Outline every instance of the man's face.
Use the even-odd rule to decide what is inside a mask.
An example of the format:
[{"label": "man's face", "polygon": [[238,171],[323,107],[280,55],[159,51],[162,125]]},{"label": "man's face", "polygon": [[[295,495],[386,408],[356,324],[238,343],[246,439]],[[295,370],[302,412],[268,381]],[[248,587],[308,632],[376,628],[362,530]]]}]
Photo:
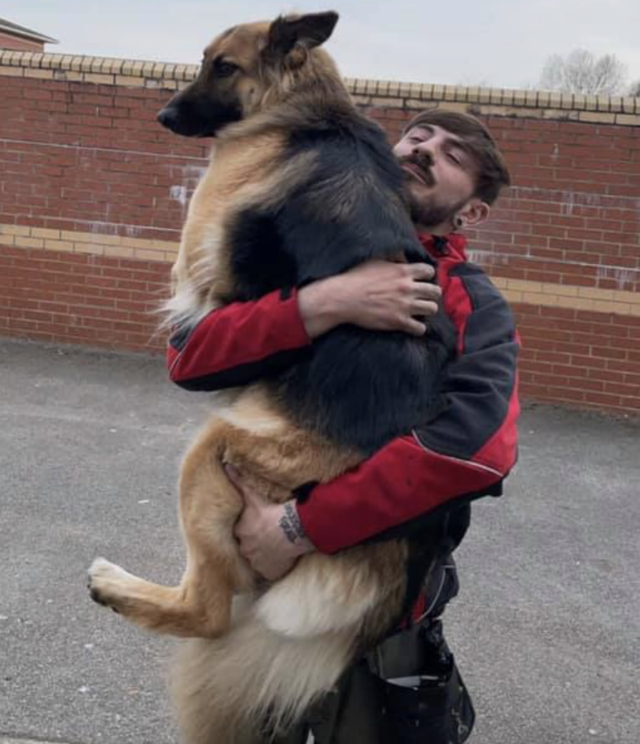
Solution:
[{"label": "man's face", "polygon": [[454,217],[472,199],[474,191],[476,162],[461,138],[437,126],[421,125],[408,131],[394,147],[394,152],[406,174],[410,207],[413,220],[416,224],[429,228],[443,227],[450,228]]}]

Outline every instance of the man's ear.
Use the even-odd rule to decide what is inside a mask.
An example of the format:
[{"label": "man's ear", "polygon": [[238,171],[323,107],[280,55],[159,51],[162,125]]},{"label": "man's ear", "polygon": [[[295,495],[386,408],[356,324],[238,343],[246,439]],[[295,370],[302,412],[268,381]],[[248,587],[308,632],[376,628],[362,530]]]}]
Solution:
[{"label": "man's ear", "polygon": [[310,49],[321,45],[331,36],[339,17],[336,12],[331,11],[323,13],[309,14],[301,16],[280,16],[270,26],[268,41],[264,53],[272,60],[285,57],[298,45],[306,49]]},{"label": "man's ear", "polygon": [[462,227],[474,227],[480,225],[488,219],[490,212],[490,206],[479,198],[474,197],[457,213],[457,217],[463,221]]}]

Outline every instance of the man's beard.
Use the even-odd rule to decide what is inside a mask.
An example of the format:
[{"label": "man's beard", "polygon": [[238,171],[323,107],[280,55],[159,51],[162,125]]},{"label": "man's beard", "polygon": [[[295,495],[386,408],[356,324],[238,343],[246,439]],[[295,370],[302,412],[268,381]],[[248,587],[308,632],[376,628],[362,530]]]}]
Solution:
[{"label": "man's beard", "polygon": [[411,218],[414,223],[429,228],[436,227],[445,223],[449,223],[453,226],[455,216],[466,203],[467,200],[453,203],[441,204],[437,202],[432,194],[426,195],[421,198],[408,186],[406,192],[407,204],[409,208]]},{"label": "man's beard", "polygon": [[[447,222],[452,224],[456,214],[465,204],[466,200],[454,203],[439,204],[433,191],[423,196],[418,195],[423,189],[416,191],[418,182],[415,176],[405,173],[406,181],[406,200],[409,208],[412,221],[424,227],[433,228]],[[400,165],[410,165],[418,168],[423,179],[425,187],[433,189],[436,185],[432,170],[433,163],[429,154],[422,154],[398,159]]]}]

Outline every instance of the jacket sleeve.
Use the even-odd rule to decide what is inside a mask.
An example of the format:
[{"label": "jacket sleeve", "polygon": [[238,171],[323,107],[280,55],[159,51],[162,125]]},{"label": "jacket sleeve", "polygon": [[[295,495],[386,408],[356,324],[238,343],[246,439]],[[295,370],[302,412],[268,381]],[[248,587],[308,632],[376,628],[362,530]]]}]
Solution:
[{"label": "jacket sleeve", "polygon": [[458,313],[464,305],[468,310],[456,322],[461,331],[458,357],[449,367],[443,387],[444,408],[427,425],[391,442],[358,467],[328,483],[301,490],[298,507],[301,522],[309,538],[321,552],[332,553],[377,536],[397,536],[408,533],[437,510],[487,494],[500,495],[502,481],[516,462],[517,436],[516,422],[519,411],[517,387],[517,360],[519,344],[512,315],[505,301],[483,273],[471,265],[463,265],[455,278]]},{"label": "jacket sleeve", "polygon": [[193,328],[175,330],[170,337],[166,357],[171,381],[188,390],[214,390],[248,384],[295,361],[296,356],[311,344],[299,312],[297,294],[295,290],[289,294],[279,291],[274,291],[255,301],[234,303],[210,312]]}]

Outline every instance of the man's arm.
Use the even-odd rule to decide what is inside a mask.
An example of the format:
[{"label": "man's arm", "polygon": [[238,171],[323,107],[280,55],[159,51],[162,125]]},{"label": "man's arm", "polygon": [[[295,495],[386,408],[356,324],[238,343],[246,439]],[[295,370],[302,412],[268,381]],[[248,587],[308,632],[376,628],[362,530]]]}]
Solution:
[{"label": "man's arm", "polygon": [[417,431],[393,441],[360,466],[326,484],[299,490],[297,505],[294,499],[282,505],[268,503],[235,473],[230,476],[248,505],[236,529],[243,552],[256,570],[272,580],[284,574],[301,554],[317,549],[329,554],[369,539],[409,534],[442,510],[484,495],[500,495],[503,481],[515,463],[517,455],[517,419],[519,411],[517,384],[517,360],[519,344],[511,312],[504,300],[482,272],[466,265],[454,280],[443,300],[446,308],[457,313],[458,326],[463,328],[458,360],[451,365],[444,387],[446,406],[436,418]]},{"label": "man's arm", "polygon": [[311,342],[300,314],[296,291],[288,295],[275,290],[256,301],[231,304],[213,311],[206,316],[193,329],[176,331],[170,336],[166,358],[171,380],[187,390],[213,390],[246,384],[266,374],[278,364],[285,364]]},{"label": "man's arm", "polygon": [[517,367],[518,344],[513,318],[505,302],[483,273],[471,266],[461,267],[456,282],[467,291],[469,312],[464,319],[460,355],[450,367],[444,386],[445,409],[422,428],[393,441],[358,467],[328,483],[308,489],[297,505],[298,516],[305,533],[318,550],[329,553],[360,543],[375,536],[407,534],[439,509],[489,493],[501,494],[501,483],[515,463],[517,455],[516,421],[519,411],[517,392]]},{"label": "man's arm", "polygon": [[171,335],[167,351],[167,363],[172,381],[189,390],[213,390],[248,384],[290,364],[311,344],[312,340],[340,324],[349,323],[379,330],[400,330],[417,335],[423,334],[427,327],[414,316],[431,316],[437,311],[440,289],[430,282],[434,274],[432,267],[418,263],[409,265],[372,260],[341,275],[315,282],[290,294],[274,291],[255,301],[235,303],[212,311],[195,328],[178,330]]}]

